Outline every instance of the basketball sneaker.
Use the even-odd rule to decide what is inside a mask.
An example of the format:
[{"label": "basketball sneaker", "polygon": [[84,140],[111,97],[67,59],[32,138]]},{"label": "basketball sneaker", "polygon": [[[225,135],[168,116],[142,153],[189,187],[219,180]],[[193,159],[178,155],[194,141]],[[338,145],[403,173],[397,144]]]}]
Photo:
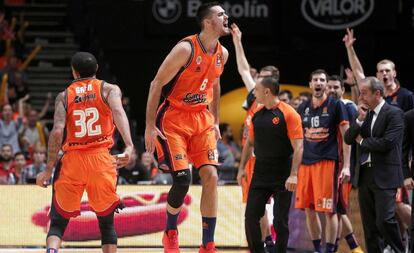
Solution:
[{"label": "basketball sneaker", "polygon": [[169,231],[165,231],[163,237],[162,242],[164,249],[164,253],[178,253],[180,252],[179,248],[178,237],[178,231],[176,230],[167,230]]},{"label": "basketball sneaker", "polygon": [[199,253],[218,253],[217,248],[216,250],[214,242],[209,242],[206,246],[205,248],[204,245],[201,245],[199,251]]},{"label": "basketball sneaker", "polygon": [[351,253],[364,253],[364,252],[361,247],[358,246],[358,247],[351,250]]}]

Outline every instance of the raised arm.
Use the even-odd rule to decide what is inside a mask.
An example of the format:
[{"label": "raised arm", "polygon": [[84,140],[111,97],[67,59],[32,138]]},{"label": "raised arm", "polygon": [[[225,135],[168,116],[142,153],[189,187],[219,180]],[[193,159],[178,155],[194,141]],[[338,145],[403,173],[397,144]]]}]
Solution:
[{"label": "raised arm", "polygon": [[118,131],[119,131],[125,144],[124,157],[117,157],[117,167],[123,167],[127,165],[131,156],[133,151],[134,153],[134,148],[131,136],[130,127],[129,122],[124,109],[122,105],[122,93],[119,87],[116,85],[106,83],[104,86],[104,95],[111,109],[114,121]]},{"label": "raised arm", "polygon": [[161,95],[162,87],[166,85],[179,71],[188,61],[190,57],[191,53],[191,45],[187,42],[180,42],[175,46],[167,56],[164,61],[161,65],[154,79],[151,83],[148,96],[146,111],[146,121],[145,140],[146,150],[151,153],[153,153],[155,149],[155,143],[157,135],[162,135],[157,129],[155,123],[156,116],[156,112],[158,107]]},{"label": "raised arm", "polygon": [[235,49],[238,71],[249,93],[255,86],[255,82],[253,78],[250,73],[250,67],[244,52],[243,46],[241,41],[242,33],[236,24],[233,23],[231,26],[231,32]]},{"label": "raised arm", "polygon": [[36,184],[42,187],[46,187],[46,183],[50,178],[58,156],[58,153],[61,148],[63,137],[66,121],[66,110],[64,106],[64,92],[58,93],[55,103],[54,121],[53,128],[49,136],[48,145],[47,159],[46,170],[38,174],[36,180]]},{"label": "raised arm", "polygon": [[350,86],[351,90],[351,100],[356,104],[358,104],[359,91],[356,79],[351,69],[346,67],[345,72],[347,78],[344,82],[348,84]]},{"label": "raised arm", "polygon": [[347,28],[346,30],[347,34],[344,36],[343,41],[345,45],[347,52],[349,62],[352,70],[356,79],[357,83],[361,82],[359,81],[365,78],[365,76],[363,68],[358,58],[354,49],[353,45],[355,41],[356,40],[354,36],[353,29],[351,29]]}]

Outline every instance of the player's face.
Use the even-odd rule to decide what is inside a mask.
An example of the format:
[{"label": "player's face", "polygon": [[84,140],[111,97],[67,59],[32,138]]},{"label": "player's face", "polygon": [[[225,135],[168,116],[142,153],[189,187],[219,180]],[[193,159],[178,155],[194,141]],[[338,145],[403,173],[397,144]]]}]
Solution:
[{"label": "player's face", "polygon": [[262,85],[260,81],[258,81],[255,87],[255,91],[254,93],[257,103],[265,104],[264,103],[264,102],[266,94],[266,88]]},{"label": "player's face", "polygon": [[383,64],[379,64],[377,67],[377,72],[376,76],[379,80],[383,82],[385,87],[387,87],[391,85],[395,82],[396,72],[393,68],[391,63],[385,63]]},{"label": "player's face", "polygon": [[220,6],[214,6],[210,9],[211,11],[210,21],[213,29],[215,31],[221,36],[229,35],[230,34],[230,30],[228,26],[228,17],[226,14],[224,9]]},{"label": "player's face", "polygon": [[290,101],[289,97],[287,93],[286,93],[279,95],[279,100],[283,101],[284,102],[289,104],[290,102]]},{"label": "player's face", "polygon": [[328,81],[326,89],[327,95],[331,96],[338,99],[342,98],[343,94],[343,91],[340,84],[340,81],[335,80],[332,80]]},{"label": "player's face", "polygon": [[312,89],[312,95],[317,98],[322,98],[324,94],[326,88],[327,80],[326,75],[323,73],[319,73],[321,74],[314,74],[309,84],[310,84],[310,88]]},{"label": "player's face", "polygon": [[300,106],[301,102],[302,101],[298,98],[296,98],[292,100],[291,105],[295,110]]},{"label": "player's face", "polygon": [[369,108],[369,109],[373,110],[376,106],[378,103],[379,97],[381,96],[379,93],[379,91],[373,92],[371,91],[370,86],[370,82],[368,81],[361,81],[360,86],[360,94],[358,99],[360,103],[366,104]]}]

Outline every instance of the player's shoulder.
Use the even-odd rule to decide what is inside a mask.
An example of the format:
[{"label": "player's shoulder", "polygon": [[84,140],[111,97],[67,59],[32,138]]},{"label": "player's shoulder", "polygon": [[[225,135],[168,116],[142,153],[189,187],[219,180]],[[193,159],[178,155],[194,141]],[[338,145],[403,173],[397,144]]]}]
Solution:
[{"label": "player's shoulder", "polygon": [[228,50],[222,45],[220,43],[221,46],[223,57],[225,61],[227,61],[229,54]]},{"label": "player's shoulder", "polygon": [[194,44],[192,40],[186,38],[180,41],[175,45],[171,51],[174,52],[182,54],[191,54],[193,50],[194,46]]}]

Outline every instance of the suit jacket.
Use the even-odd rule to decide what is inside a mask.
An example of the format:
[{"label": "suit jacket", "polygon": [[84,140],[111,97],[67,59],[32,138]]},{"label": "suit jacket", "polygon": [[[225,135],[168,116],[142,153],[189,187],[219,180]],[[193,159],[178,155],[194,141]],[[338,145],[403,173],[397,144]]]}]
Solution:
[{"label": "suit jacket", "polygon": [[371,161],[375,176],[374,181],[379,188],[384,189],[397,188],[403,186],[403,174],[401,162],[402,158],[402,142],[404,131],[404,115],[402,110],[397,107],[385,103],[379,112],[372,130],[372,135],[370,135],[370,125],[366,119],[360,127],[355,121],[351,123],[350,127],[345,134],[345,142],[350,145],[355,143],[355,138],[360,134],[363,139],[362,145],[357,145],[357,162],[353,184],[358,187],[361,183],[359,179],[360,169],[359,157],[362,151],[371,152]]},{"label": "suit jacket", "polygon": [[405,113],[405,125],[404,129],[403,148],[402,150],[403,154],[403,159],[402,163],[404,178],[414,177],[414,170],[409,168],[409,164],[410,156],[414,158],[414,109],[412,109],[406,112]]}]

